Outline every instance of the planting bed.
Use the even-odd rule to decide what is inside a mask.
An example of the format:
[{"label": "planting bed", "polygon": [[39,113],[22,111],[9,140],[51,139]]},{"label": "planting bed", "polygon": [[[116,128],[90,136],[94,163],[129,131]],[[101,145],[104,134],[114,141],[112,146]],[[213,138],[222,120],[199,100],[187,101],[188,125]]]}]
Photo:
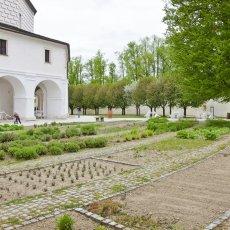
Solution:
[{"label": "planting bed", "polygon": [[136,168],[133,166],[100,160],[92,159],[89,158],[66,163],[63,163],[42,168],[38,168],[29,170],[14,172],[7,174],[0,174],[0,203],[14,199],[17,199],[22,197],[34,195],[70,186],[79,183],[85,182],[91,180],[100,179],[120,173],[127,170]]},{"label": "planting bed", "polygon": [[[73,218],[75,222],[73,227],[75,228],[73,229],[84,230],[93,230],[99,226],[100,225],[91,219],[84,216],[73,211],[69,212],[66,213]],[[55,217],[49,218],[45,220],[19,228],[19,229],[24,230],[45,230],[43,229],[51,230],[55,230],[55,224],[56,218],[57,218],[63,215],[60,215]],[[104,229],[107,230],[112,229],[107,227]]]}]

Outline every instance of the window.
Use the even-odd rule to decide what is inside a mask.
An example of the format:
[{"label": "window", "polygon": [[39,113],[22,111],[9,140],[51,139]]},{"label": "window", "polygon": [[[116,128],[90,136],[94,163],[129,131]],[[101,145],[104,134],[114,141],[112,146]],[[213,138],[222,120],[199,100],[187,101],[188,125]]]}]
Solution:
[{"label": "window", "polygon": [[22,28],[22,16],[19,12],[19,27]]},{"label": "window", "polygon": [[7,41],[5,40],[0,39],[0,54],[3,55],[7,55]]},{"label": "window", "polygon": [[45,50],[45,61],[46,63],[50,63],[50,50]]}]

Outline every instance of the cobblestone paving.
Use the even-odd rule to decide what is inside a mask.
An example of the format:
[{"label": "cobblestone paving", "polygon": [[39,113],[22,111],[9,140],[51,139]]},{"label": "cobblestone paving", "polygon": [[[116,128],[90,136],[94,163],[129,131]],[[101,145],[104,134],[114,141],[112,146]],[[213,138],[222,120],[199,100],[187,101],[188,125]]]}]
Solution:
[{"label": "cobblestone paving", "polygon": [[[198,150],[192,150],[190,153],[184,154],[179,153],[172,157],[158,158],[153,162],[151,162],[143,168],[122,173],[114,176],[75,186],[54,192],[53,192],[30,198],[26,198],[19,201],[0,205],[0,226],[4,229],[9,230],[13,228],[11,223],[15,222],[19,225],[14,225],[15,228],[21,224],[25,224],[35,222],[44,219],[44,216],[48,217],[52,213],[58,213],[60,209],[64,209],[76,206],[80,207],[89,203],[95,200],[95,197],[106,198],[118,194],[122,191],[127,191],[147,183],[156,179],[160,176],[190,165],[196,162],[206,158],[219,151],[221,145],[229,143],[230,139],[230,136],[226,136],[225,138],[220,140],[209,146]],[[82,153],[80,157],[92,155],[97,156],[102,154],[102,150],[95,153],[92,150],[91,153]],[[119,144],[116,151],[121,150],[127,143],[123,144]],[[135,142],[131,144],[134,147],[140,144],[140,142]],[[141,144],[145,144],[152,140],[154,139],[142,141]],[[111,153],[108,147],[103,153]],[[171,133],[167,137],[173,136]]]},{"label": "cobblestone paving", "polygon": [[166,133],[168,134],[157,135],[150,138],[144,139],[139,140],[130,142],[118,143],[108,146],[104,148],[94,149],[89,149],[81,151],[78,153],[70,153],[59,156],[47,156],[44,158],[40,158],[35,160],[29,161],[25,161],[21,163],[6,165],[0,165],[0,173],[3,173],[17,170],[35,168],[35,167],[44,166],[52,164],[56,164],[67,161],[71,161],[76,159],[85,158],[93,156],[97,156],[111,154],[116,153],[120,151],[124,151],[135,148],[136,147],[140,145],[151,144],[149,143],[160,141],[175,136],[175,133]]}]

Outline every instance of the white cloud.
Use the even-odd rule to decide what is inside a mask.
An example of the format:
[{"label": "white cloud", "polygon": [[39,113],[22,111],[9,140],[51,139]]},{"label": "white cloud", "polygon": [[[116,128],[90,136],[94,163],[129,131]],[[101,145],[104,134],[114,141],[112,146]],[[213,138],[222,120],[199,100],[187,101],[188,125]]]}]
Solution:
[{"label": "white cloud", "polygon": [[162,37],[166,27],[162,22],[162,19],[164,15],[163,8],[164,4],[163,0],[64,0],[32,0],[38,12],[35,18],[35,32],[47,36],[70,43],[71,47],[71,55],[76,56],[81,55],[85,58],[93,57],[99,48],[109,59],[113,59],[115,51],[121,51],[128,42],[134,40],[138,40],[141,38],[155,34]]}]

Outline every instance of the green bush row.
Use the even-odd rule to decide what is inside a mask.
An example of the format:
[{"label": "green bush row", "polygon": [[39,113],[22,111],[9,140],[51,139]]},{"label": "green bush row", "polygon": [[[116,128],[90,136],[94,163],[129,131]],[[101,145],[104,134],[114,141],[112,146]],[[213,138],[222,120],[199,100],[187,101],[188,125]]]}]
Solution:
[{"label": "green bush row", "polygon": [[179,138],[184,139],[191,139],[202,138],[208,140],[215,140],[222,135],[226,134],[230,132],[230,128],[225,127],[221,128],[215,127],[208,127],[200,128],[202,127],[197,127],[192,130],[184,130],[178,131],[176,136]]},{"label": "green bush row", "polygon": [[151,130],[157,133],[171,132],[175,132],[181,130],[192,127],[196,122],[197,121],[189,120],[182,120],[180,121],[164,123],[159,123],[149,122],[147,126],[147,129]]},{"label": "green bush row", "polygon": [[4,133],[0,134],[0,143],[11,142],[11,141],[22,140],[39,140],[43,142],[48,142],[52,140],[53,139],[58,139],[68,138],[76,136],[87,135],[96,135],[96,127],[93,125],[85,125],[80,128],[77,126],[70,127],[65,130],[65,131],[61,132],[61,130],[57,127],[41,127],[33,129],[30,129],[24,132],[17,133],[17,134],[12,132],[8,133]]},{"label": "green bush row", "polygon": [[17,141],[8,143],[4,143],[0,145],[0,160],[4,160],[6,155],[7,154],[14,158],[18,160],[26,160],[35,159],[43,155],[60,155],[64,153],[76,152],[80,150],[80,149],[89,148],[101,148],[106,146],[107,142],[105,138],[100,137],[98,138],[88,138],[81,140],[77,142],[69,141],[52,141],[46,144],[47,143],[40,143],[37,141],[25,141],[21,143],[21,142]]},{"label": "green bush row", "polygon": [[22,130],[24,127],[20,125],[15,125],[3,124],[5,125],[0,125],[0,132],[11,131]]}]

